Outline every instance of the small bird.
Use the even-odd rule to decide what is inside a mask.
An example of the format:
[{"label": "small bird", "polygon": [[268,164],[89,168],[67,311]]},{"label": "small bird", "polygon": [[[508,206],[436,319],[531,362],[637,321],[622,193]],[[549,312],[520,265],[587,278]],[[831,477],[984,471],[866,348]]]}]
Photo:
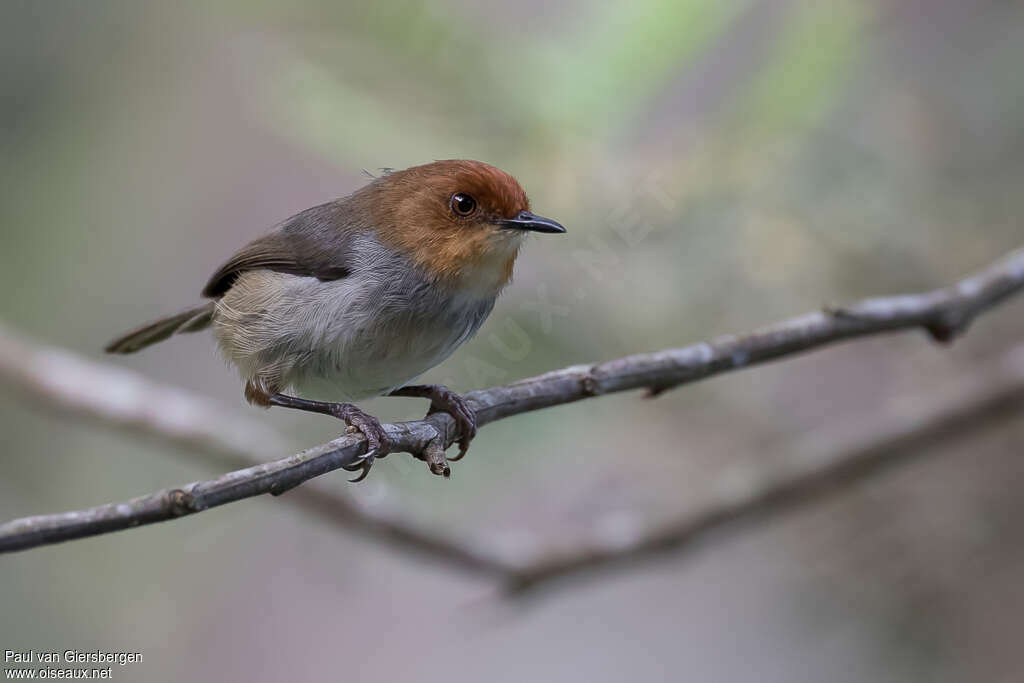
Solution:
[{"label": "small bird", "polygon": [[[375,458],[388,454],[390,444],[379,421],[350,402],[381,395],[430,398],[430,412],[450,412],[459,429],[461,459],[477,431],[475,413],[463,398],[443,385],[417,385],[411,383],[474,335],[493,308],[497,296],[511,280],[516,258],[527,232],[564,233],[565,228],[553,220],[533,214],[526,193],[511,175],[482,161],[444,160],[383,174],[349,196],[304,210],[241,249],[212,275],[201,294],[212,301],[131,330],[108,344],[107,353],[132,353],[171,336],[212,327],[223,355],[241,371],[248,402],[263,407],[278,406],[332,415],[366,435],[368,453],[350,467],[364,480]],[[326,386],[341,403],[298,397]]]}]

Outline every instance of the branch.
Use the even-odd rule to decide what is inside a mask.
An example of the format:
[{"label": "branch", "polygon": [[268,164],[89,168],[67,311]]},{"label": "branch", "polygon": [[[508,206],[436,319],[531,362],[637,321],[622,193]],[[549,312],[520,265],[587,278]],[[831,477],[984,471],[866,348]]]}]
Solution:
[{"label": "branch", "polygon": [[[942,342],[964,331],[975,316],[1024,288],[1024,251],[1017,251],[953,286],[921,294],[868,299],[843,309],[811,313],[738,337],[726,337],[684,348],[631,356],[599,364],[574,366],[506,385],[472,392],[466,396],[477,412],[479,426],[510,416],[618,391],[646,388],[654,393],[731,370],[758,364],[851,338],[920,327]],[[0,552],[9,552],[180,517],[241,499],[266,493],[279,494],[305,481],[354,462],[367,450],[364,436],[352,434],[287,458],[231,472],[218,478],[164,490],[125,502],[65,513],[24,518],[0,525]],[[383,425],[398,450],[420,455],[434,473],[447,475],[449,471],[443,452],[457,436],[452,417],[439,412],[423,420]]]},{"label": "branch", "polygon": [[[285,440],[263,422],[226,411],[212,401],[183,390],[162,385],[123,368],[86,359],[70,352],[28,341],[0,323],[0,381],[50,411],[133,433],[188,451],[222,467],[239,468],[250,467],[285,449]],[[361,502],[328,487],[312,484],[286,499],[317,516],[355,532],[456,567],[507,578],[507,570],[495,560],[470,546],[414,525],[401,510],[379,495],[372,504]]]},{"label": "branch", "polygon": [[163,443],[197,452],[238,467],[239,459],[253,461],[279,454],[286,446],[285,441],[262,421],[244,418],[223,409],[213,402],[180,389],[160,385],[124,368],[87,360],[70,352],[24,340],[0,323],[0,379],[40,405],[64,415],[75,416],[148,437]]},{"label": "branch", "polygon": [[[794,446],[784,463],[767,471],[760,465],[742,467],[722,474],[722,484],[701,509],[625,540],[618,536],[610,543],[597,538],[566,550],[554,548],[504,586],[509,595],[531,594],[565,577],[624,565],[676,551],[693,550],[709,537],[740,528],[752,522],[763,523],[784,512],[813,503],[930,452],[934,448],[964,438],[976,430],[988,428],[1009,417],[1021,416],[1024,405],[1024,345],[1011,351],[984,372],[973,372],[974,378],[956,381],[973,385],[965,391],[961,386],[952,396],[937,397],[930,396],[910,402],[899,402],[900,410],[884,411],[881,420],[876,415],[869,424],[842,423],[840,432],[829,431]],[[865,432],[873,437],[863,442]]]}]

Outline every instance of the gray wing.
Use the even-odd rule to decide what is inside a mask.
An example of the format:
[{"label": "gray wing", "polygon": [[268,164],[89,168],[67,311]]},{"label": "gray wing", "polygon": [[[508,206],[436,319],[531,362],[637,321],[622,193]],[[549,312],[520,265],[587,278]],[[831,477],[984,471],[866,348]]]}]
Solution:
[{"label": "gray wing", "polygon": [[296,275],[316,277],[321,280],[336,280],[346,277],[351,271],[349,245],[357,222],[342,202],[334,201],[308,209],[286,220],[271,233],[255,240],[240,250],[214,273],[202,291],[203,296],[213,298],[220,297],[228,291],[241,273],[252,270],[265,269]]}]

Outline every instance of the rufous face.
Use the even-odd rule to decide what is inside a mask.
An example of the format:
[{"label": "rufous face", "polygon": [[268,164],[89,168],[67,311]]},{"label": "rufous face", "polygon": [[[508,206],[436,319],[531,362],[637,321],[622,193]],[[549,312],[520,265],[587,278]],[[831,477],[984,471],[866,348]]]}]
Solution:
[{"label": "rufous face", "polygon": [[564,228],[554,221],[532,214],[526,193],[511,175],[482,162],[462,160],[446,160],[392,173],[379,180],[392,218],[381,237],[412,255],[415,260],[433,274],[454,283],[500,290],[511,278],[515,258],[526,232],[565,232]]}]

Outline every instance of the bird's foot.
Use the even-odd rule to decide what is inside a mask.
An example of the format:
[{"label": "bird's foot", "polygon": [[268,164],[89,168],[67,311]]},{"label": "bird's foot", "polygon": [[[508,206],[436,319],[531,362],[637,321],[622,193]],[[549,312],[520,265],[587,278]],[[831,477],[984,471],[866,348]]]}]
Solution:
[{"label": "bird's foot", "polygon": [[367,438],[367,452],[350,464],[342,466],[348,472],[361,472],[358,476],[349,481],[356,483],[365,479],[368,475],[375,459],[385,457],[390,451],[391,445],[388,437],[379,420],[352,404],[344,403],[332,404],[331,414],[349,425],[349,432],[359,431]]},{"label": "bird's foot", "polygon": [[[444,446],[436,447],[432,452],[436,456],[440,450],[440,460],[431,464],[431,471],[448,476],[447,462],[460,460],[467,452],[471,441],[477,433],[477,415],[465,398],[442,385],[407,385],[391,392],[390,396],[398,396],[427,398],[432,402],[427,416],[440,412],[446,412],[452,416],[458,430],[460,451],[456,457],[445,459],[443,455]],[[447,434],[443,445],[447,445]],[[432,460],[427,457],[428,463]]]},{"label": "bird's foot", "polygon": [[460,460],[467,453],[470,443],[477,433],[477,421],[475,411],[469,405],[465,398],[442,385],[433,385],[431,395],[431,406],[427,414],[428,416],[437,412],[447,412],[454,418],[460,434],[458,455],[448,459],[453,462]]}]

